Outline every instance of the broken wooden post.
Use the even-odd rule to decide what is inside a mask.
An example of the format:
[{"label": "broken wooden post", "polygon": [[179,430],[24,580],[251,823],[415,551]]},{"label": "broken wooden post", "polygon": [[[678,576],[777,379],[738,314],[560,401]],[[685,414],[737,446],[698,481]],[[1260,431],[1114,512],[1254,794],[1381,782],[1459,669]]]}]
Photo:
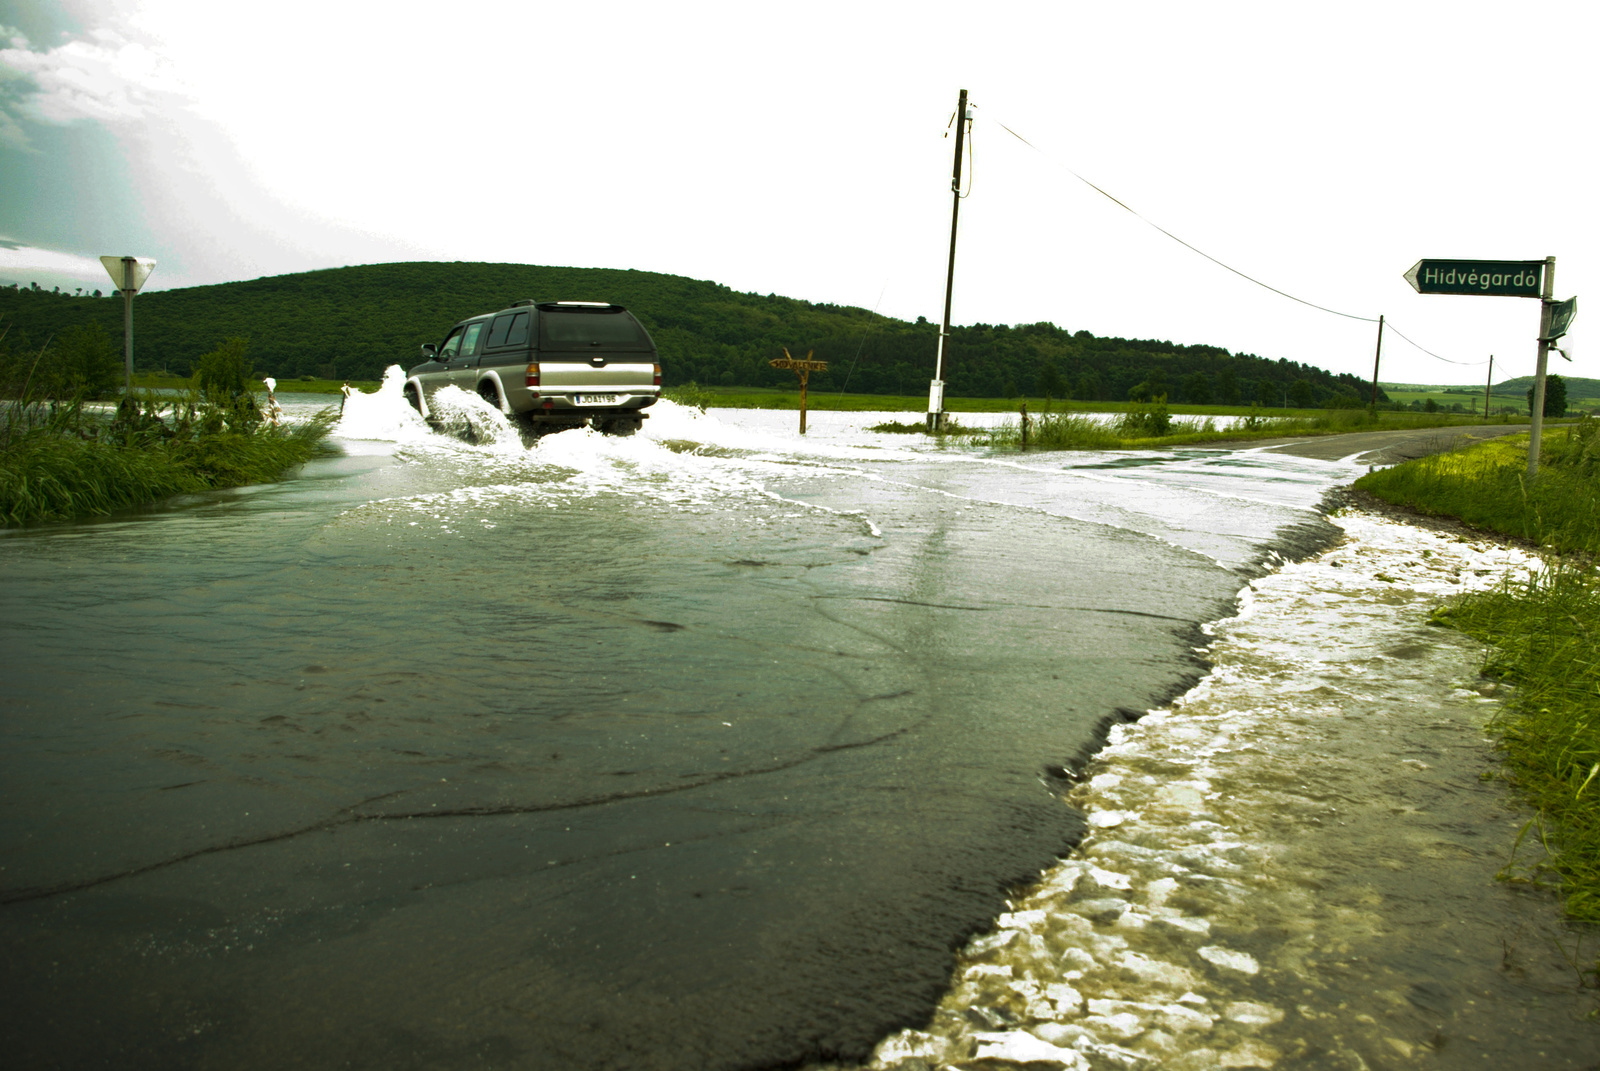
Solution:
[{"label": "broken wooden post", "polygon": [[806,432],[807,402],[807,389],[809,373],[813,371],[826,372],[828,362],[811,359],[815,351],[808,351],[807,359],[796,359],[792,357],[786,347],[783,347],[784,357],[770,360],[770,367],[788,369],[794,371],[799,379],[800,391],[800,410],[799,431],[803,436]]},{"label": "broken wooden post", "polygon": [[1029,440],[1030,420],[1025,400],[1020,404],[1021,448],[1026,450],[1029,444]]}]

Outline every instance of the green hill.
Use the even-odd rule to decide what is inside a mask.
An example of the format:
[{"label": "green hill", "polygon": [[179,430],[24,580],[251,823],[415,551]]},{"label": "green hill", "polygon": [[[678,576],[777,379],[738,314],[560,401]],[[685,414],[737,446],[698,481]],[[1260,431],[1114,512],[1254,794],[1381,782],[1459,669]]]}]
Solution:
[{"label": "green hill", "polygon": [[[798,357],[811,350],[832,368],[811,378],[812,389],[913,395],[927,390],[936,351],[937,326],[919,318],[915,324],[847,307],[735,291],[718,283],[650,272],[454,262],[383,264],[330,269],[207,286],[151,292],[135,298],[135,353],[137,368],[188,374],[195,359],[231,336],[248,337],[256,372],[286,379],[303,376],[375,380],[389,364],[413,365],[421,343],[440,340],[454,321],[520,300],[607,300],[628,306],[646,324],[661,351],[666,385],[695,381],[711,385],[791,386],[794,376],[767,366],[785,345]],[[1296,380],[1306,379],[1313,404],[1357,404],[1368,396],[1364,381],[1284,359],[1271,360],[1209,346],[1095,336],[1040,322],[1015,326],[979,324],[953,328],[947,358],[947,392],[954,396],[1011,397],[1023,392],[1094,400],[1125,399],[1133,385],[1151,382],[1175,401],[1228,403],[1258,399],[1275,406],[1292,397]],[[23,287],[0,289],[0,323],[12,327],[5,345],[18,352],[73,324],[99,322],[120,342],[123,302],[117,297],[79,297]]]},{"label": "green hill", "polygon": [[[1555,366],[1566,363],[1551,359],[1548,372],[1562,375],[1566,383],[1569,399],[1600,400],[1600,380],[1566,375],[1561,368]],[[1515,378],[1494,385],[1492,389],[1493,395],[1524,398],[1528,389],[1534,385],[1534,377],[1530,375]]]}]

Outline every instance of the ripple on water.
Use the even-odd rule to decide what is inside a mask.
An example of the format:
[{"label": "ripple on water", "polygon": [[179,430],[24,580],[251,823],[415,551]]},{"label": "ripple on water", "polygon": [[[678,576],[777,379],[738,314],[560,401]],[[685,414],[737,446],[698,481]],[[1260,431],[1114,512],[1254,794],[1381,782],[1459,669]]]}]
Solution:
[{"label": "ripple on water", "polygon": [[1439,597],[1483,586],[1538,564],[1521,551],[1453,539],[1358,513],[1338,518],[1347,538],[1323,555],[1256,581],[1241,595],[1239,615],[1211,626],[1213,672],[1170,708],[1117,728],[1068,801],[1086,813],[1090,830],[1082,846],[1013,902],[1013,909],[963,951],[951,989],[927,1029],[902,1031],[881,1043],[868,1067],[901,1071],[937,1067],[1172,1068],[1355,1068],[1405,1066],[1424,1057],[1438,1067],[1590,1067],[1600,1042],[1595,1000],[1562,965],[1584,935],[1561,924],[1549,898],[1495,882],[1521,822],[1498,785],[1481,781],[1492,760],[1481,728],[1498,700],[1476,673],[1478,647],[1461,635],[1424,624]]}]

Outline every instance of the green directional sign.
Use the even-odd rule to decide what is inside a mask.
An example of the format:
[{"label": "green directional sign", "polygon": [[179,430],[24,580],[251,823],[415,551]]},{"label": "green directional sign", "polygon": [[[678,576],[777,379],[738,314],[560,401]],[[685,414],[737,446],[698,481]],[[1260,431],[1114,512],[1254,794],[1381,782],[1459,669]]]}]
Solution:
[{"label": "green directional sign", "polygon": [[1541,337],[1541,341],[1553,342],[1563,337],[1568,331],[1576,313],[1576,296],[1563,301],[1551,303],[1550,329]]},{"label": "green directional sign", "polygon": [[1423,294],[1451,294],[1489,296],[1541,297],[1544,261],[1500,261],[1420,260],[1403,276],[1417,292]]}]

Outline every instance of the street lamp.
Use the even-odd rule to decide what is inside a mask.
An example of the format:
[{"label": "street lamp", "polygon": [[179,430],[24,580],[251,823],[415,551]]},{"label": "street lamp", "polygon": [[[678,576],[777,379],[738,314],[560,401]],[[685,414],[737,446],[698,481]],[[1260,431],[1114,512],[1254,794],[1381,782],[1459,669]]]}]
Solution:
[{"label": "street lamp", "polygon": [[154,259],[112,255],[99,257],[116,287],[123,294],[125,302],[125,326],[124,339],[125,361],[125,392],[131,395],[133,363],[132,300],[153,270],[156,263]]}]

